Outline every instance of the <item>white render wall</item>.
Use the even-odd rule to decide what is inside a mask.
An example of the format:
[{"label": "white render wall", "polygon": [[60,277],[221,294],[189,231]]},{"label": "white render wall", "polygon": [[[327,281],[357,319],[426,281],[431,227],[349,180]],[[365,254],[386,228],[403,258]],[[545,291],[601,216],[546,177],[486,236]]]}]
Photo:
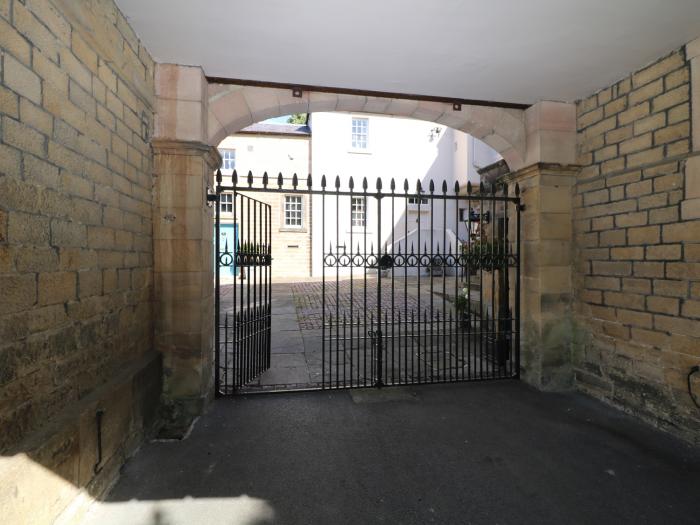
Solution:
[{"label": "white render wall", "polygon": [[[244,181],[249,169],[255,177],[262,176],[263,172],[267,170],[270,177],[276,177],[279,172],[291,178],[293,173],[297,173],[300,178],[306,179],[309,171],[309,136],[244,134],[237,134],[225,138],[217,147],[236,150],[236,166],[239,177],[239,185]],[[225,177],[232,173],[222,169],[222,173]]]},{"label": "white render wall", "polygon": [[[455,181],[459,182],[463,193],[468,180],[477,185],[480,178],[475,168],[500,160],[500,155],[489,147],[465,133],[434,123],[407,118],[357,113],[312,113],[312,168],[315,184],[319,183],[322,175],[326,175],[329,191],[335,190],[335,176],[340,176],[342,189],[346,191],[349,177],[353,177],[356,192],[362,192],[362,179],[367,177],[369,193],[376,192],[377,179],[382,178],[383,192],[390,192],[390,180],[395,178],[397,193],[403,194],[404,180],[409,180],[409,193],[415,193],[418,179],[427,193],[430,179],[434,181],[437,195],[441,193],[443,181],[448,184],[448,194],[453,194]],[[367,197],[366,228],[350,228],[350,197],[331,198],[325,197],[325,214],[319,197],[314,197],[312,224],[312,271],[314,276],[322,275],[322,253],[344,249],[363,252],[373,249],[376,254],[379,243],[390,251],[393,242],[394,251],[410,249],[412,245],[418,251],[418,228],[420,228],[420,249],[444,252],[446,248],[456,251],[457,238],[466,239],[465,227],[456,221],[457,213],[455,201],[447,201],[447,209],[443,210],[442,201],[434,200],[432,224],[430,219],[429,206],[411,204],[407,207],[403,198],[394,200],[393,215],[391,199],[382,200],[381,237],[377,229],[378,204],[375,198]],[[353,116],[369,119],[369,147],[365,152],[354,151],[351,146],[351,124]],[[319,226],[325,223],[325,239]],[[443,218],[446,214],[447,229]],[[433,241],[430,245],[431,230]]]}]

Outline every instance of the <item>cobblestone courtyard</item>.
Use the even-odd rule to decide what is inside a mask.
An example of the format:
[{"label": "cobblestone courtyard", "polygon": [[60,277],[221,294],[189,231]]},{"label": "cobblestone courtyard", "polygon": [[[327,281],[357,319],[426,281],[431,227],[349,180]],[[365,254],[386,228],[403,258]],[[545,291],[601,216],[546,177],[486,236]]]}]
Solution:
[{"label": "cobblestone courtyard", "polygon": [[[363,279],[326,280],[325,288],[326,327],[323,331],[323,299],[324,283],[320,280],[273,284],[271,295],[271,324],[272,328],[270,368],[246,386],[246,390],[262,390],[318,388],[324,381],[331,386],[366,386],[374,384],[378,373],[378,361],[370,331],[382,328],[384,346],[381,363],[384,381],[391,383],[405,383],[441,380],[479,379],[506,373],[495,368],[493,361],[485,358],[495,349],[485,341],[494,326],[471,326],[469,330],[458,319],[453,303],[455,293],[463,285],[454,276],[434,277],[431,284],[430,276],[391,279],[383,279],[380,296],[376,276]],[[222,286],[221,303],[223,312],[231,312],[233,308],[232,284]],[[382,324],[377,324],[378,302],[381,296]],[[227,362],[231,364],[230,353]]]}]

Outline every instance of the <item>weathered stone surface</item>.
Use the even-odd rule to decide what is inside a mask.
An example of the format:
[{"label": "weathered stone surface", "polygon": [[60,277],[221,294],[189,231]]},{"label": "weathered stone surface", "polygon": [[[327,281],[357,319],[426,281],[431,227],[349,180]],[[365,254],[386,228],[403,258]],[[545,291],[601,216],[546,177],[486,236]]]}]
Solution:
[{"label": "weathered stone surface", "polygon": [[[132,379],[142,371],[127,364],[151,351],[153,325],[151,307],[153,254],[151,217],[152,189],[151,153],[146,131],[152,127],[154,102],[153,61],[135,38],[111,0],[88,0],[81,2],[31,0],[8,3],[0,0],[0,46],[2,50],[2,83],[0,91],[0,362],[0,455],[8,461],[0,461],[0,520],[15,523],[51,523],[81,488],[98,495],[114,476],[127,454],[133,450],[150,421],[144,421],[140,390]],[[124,371],[124,386],[108,409],[130,416],[105,420],[109,446],[107,466],[99,477],[94,474],[95,409],[104,394],[99,388]],[[77,419],[67,416],[94,393],[95,398],[85,415],[90,440],[80,445]],[[29,454],[26,461],[19,455],[7,454],[10,450]],[[159,395],[149,386],[149,395],[154,402]]]},{"label": "weathered stone surface", "polygon": [[[608,90],[602,91],[603,97],[590,97],[578,103],[579,124],[579,151],[591,151],[584,173],[601,172],[602,177],[578,182],[576,192],[580,199],[574,201],[574,217],[577,222],[592,218],[592,234],[580,238],[574,256],[587,264],[575,264],[575,321],[581,337],[575,340],[573,364],[578,388],[623,407],[686,437],[698,420],[697,412],[678,402],[673,390],[679,388],[678,379],[688,368],[678,368],[688,350],[684,345],[696,346],[700,344],[691,300],[693,283],[700,275],[693,248],[700,238],[700,168],[698,157],[682,158],[689,153],[691,136],[689,93],[690,66],[680,50],[628,78],[633,88],[627,93],[628,107],[617,114],[617,126],[605,131],[607,127],[591,123],[594,115],[609,102]],[[646,393],[654,396],[651,404]]]}]

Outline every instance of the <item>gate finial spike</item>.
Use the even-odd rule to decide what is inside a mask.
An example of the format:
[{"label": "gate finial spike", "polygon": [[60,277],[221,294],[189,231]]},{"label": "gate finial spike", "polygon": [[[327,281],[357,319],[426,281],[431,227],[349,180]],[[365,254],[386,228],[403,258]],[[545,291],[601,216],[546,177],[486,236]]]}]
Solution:
[{"label": "gate finial spike", "polygon": [[407,192],[408,192],[409,188],[409,184],[407,179],[405,179],[404,182],[404,191]]},{"label": "gate finial spike", "polygon": [[367,177],[363,177],[362,187],[364,191],[366,191],[368,187]]},{"label": "gate finial spike", "polygon": [[337,174],[335,181],[335,186],[336,190],[339,190],[340,188],[340,178]]},{"label": "gate finial spike", "polygon": [[349,177],[349,181],[348,183],[350,191],[352,191],[354,188],[354,181],[352,176]]},{"label": "gate finial spike", "polygon": [[447,184],[446,180],[443,180],[442,186],[442,190],[443,194],[446,194],[447,192]]},{"label": "gate finial spike", "polygon": [[222,182],[222,174],[220,169],[217,169],[216,175],[216,179],[217,185],[220,185]]},{"label": "gate finial spike", "polygon": [[479,185],[479,189],[480,193],[484,193],[484,183],[482,180]]},{"label": "gate finial spike", "polygon": [[323,176],[322,174],[321,185],[322,190],[325,190],[326,186],[326,178],[325,173]]},{"label": "gate finial spike", "polygon": [[414,254],[415,253],[414,244],[412,241],[411,246],[411,254]]},{"label": "gate finial spike", "polygon": [[429,253],[427,251],[427,242],[424,241],[424,254],[425,254]]},{"label": "gate finial spike", "polygon": [[329,241],[329,255],[332,255],[332,241]]},{"label": "gate finial spike", "polygon": [[228,238],[226,238],[225,241],[224,253],[228,253]]},{"label": "gate finial spike", "polygon": [[281,189],[284,183],[284,181],[283,176],[281,172],[278,173],[277,181],[278,187]]},{"label": "gate finial spike", "polygon": [[434,193],[435,188],[434,181],[431,179],[429,183],[429,191],[431,194]]},{"label": "gate finial spike", "polygon": [[[419,180],[417,181],[416,190],[419,195],[422,191],[421,181]],[[420,202],[420,199],[417,200]]]},{"label": "gate finial spike", "polygon": [[436,252],[438,256],[440,253],[440,246],[438,241],[437,246],[437,252]]},{"label": "gate finial spike", "polygon": [[468,181],[467,184],[467,191],[468,195],[471,195],[472,191],[472,186],[471,181]]},{"label": "gate finial spike", "polygon": [[263,187],[266,188],[267,188],[268,182],[268,173],[265,171],[263,175]]},{"label": "gate finial spike", "polygon": [[396,187],[395,182],[393,176],[390,181],[390,188],[393,194],[393,191],[394,193]]},{"label": "gate finial spike", "polygon": [[307,179],[307,185],[308,189],[311,189],[312,187],[312,177],[311,173],[309,173]]},{"label": "gate finial spike", "polygon": [[457,181],[455,181],[454,190],[455,194],[458,195],[460,190],[459,182]]},{"label": "gate finial spike", "polygon": [[495,182],[492,182],[491,185],[491,191],[492,195],[495,195],[497,191],[497,186]]},{"label": "gate finial spike", "polygon": [[379,191],[381,191],[382,187],[382,181],[381,177],[378,177],[377,180],[376,185],[376,189]]},{"label": "gate finial spike", "polygon": [[248,173],[247,178],[247,182],[249,187],[252,187],[253,181],[253,176],[252,171],[249,170]]},{"label": "gate finial spike", "polygon": [[452,255],[452,244],[450,240],[449,247],[449,255]]},{"label": "gate finial spike", "polygon": [[356,253],[359,254],[360,254],[360,245],[358,240]]},{"label": "gate finial spike", "polygon": [[516,183],[515,186],[515,193],[516,197],[520,195],[520,190],[519,183]]},{"label": "gate finial spike", "polygon": [[502,185],[502,188],[503,196],[508,196],[508,184],[504,182]]},{"label": "gate finial spike", "polygon": [[292,179],[292,185],[294,190],[296,190],[298,185],[298,178],[296,173],[294,173]]},{"label": "gate finial spike", "polygon": [[236,186],[238,182],[238,175],[236,169],[234,169],[232,175],[232,182],[234,186]]}]

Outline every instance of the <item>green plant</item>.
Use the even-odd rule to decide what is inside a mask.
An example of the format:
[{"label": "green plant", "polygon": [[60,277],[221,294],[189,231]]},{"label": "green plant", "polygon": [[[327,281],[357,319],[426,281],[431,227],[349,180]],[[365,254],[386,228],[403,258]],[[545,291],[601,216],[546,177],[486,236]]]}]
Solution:
[{"label": "green plant", "polygon": [[502,242],[494,242],[486,240],[481,240],[467,244],[466,243],[461,245],[462,254],[466,256],[465,265],[473,270],[484,269],[482,270],[499,269],[505,264],[504,261],[508,254],[508,246]]},{"label": "green plant", "polygon": [[469,300],[465,294],[459,293],[455,298],[454,304],[457,312],[462,313],[468,310],[468,306]]}]

